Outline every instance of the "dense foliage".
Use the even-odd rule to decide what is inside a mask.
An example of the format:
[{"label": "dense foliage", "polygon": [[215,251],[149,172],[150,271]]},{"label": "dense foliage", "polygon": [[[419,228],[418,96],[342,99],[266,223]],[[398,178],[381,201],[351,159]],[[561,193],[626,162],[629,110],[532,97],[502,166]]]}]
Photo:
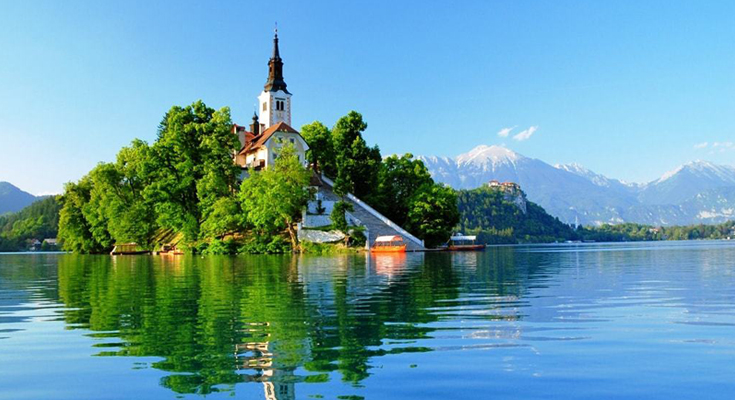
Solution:
[{"label": "dense foliage", "polygon": [[[410,153],[399,157],[395,155],[382,159],[378,146],[369,147],[362,136],[367,126],[360,113],[353,111],[339,119],[331,131],[319,121],[302,127],[302,133],[310,148],[307,158],[317,169],[335,181],[334,192],[343,197],[348,193],[354,194],[394,222],[425,241],[431,247],[441,244],[448,239],[459,220],[455,191],[434,182],[422,161],[414,159]],[[346,221],[343,213],[350,208],[346,202],[340,201],[332,211],[333,226],[346,231]]]},{"label": "dense foliage", "polygon": [[460,231],[465,234],[477,234],[479,241],[484,243],[501,244],[539,242],[550,242],[576,239],[576,234],[572,228],[545,212],[543,208],[531,202],[526,202],[526,213],[501,190],[488,187],[483,187],[472,190],[463,190],[458,192],[458,206],[460,214]]},{"label": "dense foliage", "polygon": [[[151,146],[139,139],[120,151],[115,163],[101,163],[78,182],[67,184],[60,213],[59,236],[65,250],[84,253],[106,252],[118,243],[136,243],[144,249],[155,249],[163,238],[179,237],[178,247],[211,254],[243,252],[279,252],[299,248],[294,226],[310,196],[308,189],[310,174],[300,163],[292,148],[284,147],[273,168],[262,171],[249,171],[249,176],[241,183],[239,179],[240,168],[233,163],[232,155],[239,146],[237,136],[232,134],[232,122],[227,108],[216,111],[199,101],[187,107],[174,107],[166,113],[159,127],[158,138]],[[290,243],[281,236],[287,232]]]},{"label": "dense foliage", "polygon": [[36,239],[41,241],[48,238],[56,238],[58,224],[60,205],[56,197],[48,197],[33,203],[17,213],[0,216],[0,251],[17,251],[27,249],[26,241],[32,239]]},{"label": "dense foliage", "polygon": [[709,225],[701,224],[697,225],[681,226],[657,227],[632,223],[613,225],[606,224],[599,227],[580,227],[577,232],[583,239],[601,242],[620,241],[640,241],[673,240],[720,239],[724,239],[728,238],[735,239],[735,221],[731,221],[716,225]]},{"label": "dense foliage", "polygon": [[66,184],[59,224],[59,237],[65,249],[84,253],[108,251],[115,243],[135,242],[145,248],[151,248],[156,231],[171,230],[183,234],[184,246],[193,246],[200,240],[220,239],[228,230],[236,229],[237,221],[232,220],[231,214],[240,215],[239,204],[236,200],[239,168],[232,163],[232,153],[240,144],[231,131],[232,126],[228,107],[215,111],[200,101],[186,107],[172,107],[165,115],[159,127],[157,140],[151,146],[137,139],[119,152],[115,163],[101,163],[78,182]]},{"label": "dense foliage", "polygon": [[246,222],[256,230],[257,236],[276,236],[280,232],[287,231],[293,249],[299,248],[294,225],[301,212],[306,206],[311,197],[308,187],[311,174],[299,161],[291,146],[286,146],[281,150],[274,167],[258,173],[251,173],[250,177],[243,182],[240,195],[243,210],[247,210],[245,217]]}]

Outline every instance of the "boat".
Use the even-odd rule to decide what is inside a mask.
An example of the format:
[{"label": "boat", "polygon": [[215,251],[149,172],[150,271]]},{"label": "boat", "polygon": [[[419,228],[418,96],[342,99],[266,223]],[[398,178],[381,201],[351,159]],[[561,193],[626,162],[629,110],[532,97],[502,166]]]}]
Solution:
[{"label": "boat", "polygon": [[398,235],[393,236],[378,236],[370,250],[372,254],[373,253],[398,253],[405,252],[407,246],[402,237]]},{"label": "boat", "polygon": [[133,255],[150,254],[150,251],[144,249],[136,243],[125,243],[121,244],[115,244],[113,249],[110,253],[110,255]]},{"label": "boat", "polygon": [[158,253],[158,255],[183,255],[184,253],[183,251],[172,245],[163,245],[161,249]]},{"label": "boat", "polygon": [[451,251],[480,251],[486,248],[486,244],[480,244],[476,243],[477,236],[469,236],[458,234],[451,236],[447,244],[446,250]]}]

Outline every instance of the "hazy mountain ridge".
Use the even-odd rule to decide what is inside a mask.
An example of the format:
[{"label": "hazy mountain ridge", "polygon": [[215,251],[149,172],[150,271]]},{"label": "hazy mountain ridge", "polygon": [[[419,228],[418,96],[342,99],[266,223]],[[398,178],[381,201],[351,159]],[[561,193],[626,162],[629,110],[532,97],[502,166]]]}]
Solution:
[{"label": "hazy mountain ridge", "polygon": [[0,181],[0,215],[7,213],[19,211],[32,203],[38,199],[37,197],[20,189],[8,182]]},{"label": "hazy mountain ridge", "polygon": [[552,214],[569,223],[577,221],[584,224],[635,222],[656,225],[672,225],[702,223],[719,223],[735,217],[735,167],[718,165],[702,161],[688,163],[647,184],[630,184],[598,174],[578,164],[558,164],[553,166],[542,161],[524,156],[504,147],[482,145],[454,158],[444,157],[419,157],[427,166],[435,180],[446,183],[457,189],[469,189],[481,186],[491,180],[512,181],[520,184],[530,200],[539,204]]}]

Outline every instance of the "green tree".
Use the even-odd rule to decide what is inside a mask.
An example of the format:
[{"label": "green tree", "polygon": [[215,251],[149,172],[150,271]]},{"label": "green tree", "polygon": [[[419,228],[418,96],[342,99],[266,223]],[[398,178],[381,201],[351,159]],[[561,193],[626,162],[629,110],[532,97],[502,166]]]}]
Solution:
[{"label": "green tree", "polygon": [[86,176],[77,183],[67,183],[61,201],[62,206],[59,217],[59,228],[58,237],[64,250],[80,253],[93,253],[105,251],[110,249],[112,244],[112,238],[102,230],[98,234],[96,238],[92,231],[92,227],[85,217],[83,209],[90,201],[92,187],[92,183],[90,177]]},{"label": "green tree", "polygon": [[422,190],[428,190],[434,183],[428,170],[421,160],[414,159],[412,154],[408,153],[402,156],[393,155],[384,159],[379,170],[379,183],[376,194],[372,196],[372,204],[377,210],[397,224],[403,226],[407,222],[409,210],[417,193]]},{"label": "green tree", "polygon": [[106,231],[118,243],[135,242],[145,247],[150,246],[150,241],[157,228],[154,207],[144,196],[144,190],[150,183],[149,175],[150,149],[146,143],[136,139],[129,147],[125,147],[119,152],[115,163],[99,164],[90,174],[92,185],[89,203],[83,207],[85,217],[92,227],[92,233],[101,240]]},{"label": "green tree", "polygon": [[325,125],[318,121],[316,121],[310,124],[302,126],[301,130],[301,134],[309,146],[306,157],[318,172],[323,173],[332,178],[336,177],[335,152],[333,143],[332,132]]},{"label": "green tree", "polygon": [[457,196],[454,190],[440,184],[434,184],[416,194],[411,201],[407,217],[407,229],[423,240],[428,247],[434,247],[447,241],[459,220],[459,212],[457,206]]},{"label": "green tree", "polygon": [[239,231],[243,228],[243,213],[239,203],[235,198],[229,196],[221,198],[214,204],[208,218],[202,223],[201,232],[204,237],[210,238],[221,239],[227,235],[233,234]]},{"label": "green tree", "polygon": [[366,201],[378,185],[378,174],[381,161],[381,156],[378,146],[368,147],[362,135],[368,124],[364,122],[361,114],[351,110],[349,114],[339,119],[332,131],[336,171],[334,192],[342,197],[349,192]]},{"label": "green tree", "polygon": [[184,108],[176,106],[167,112],[159,128],[158,139],[152,147],[150,169],[153,179],[145,192],[146,198],[154,203],[159,226],[182,232],[186,241],[190,243],[198,239],[200,226],[214,210],[214,206],[220,198],[230,196],[235,193],[238,174],[238,168],[232,161],[232,155],[239,145],[237,137],[231,133],[232,124],[229,109],[225,107],[217,111],[208,107],[202,101],[198,101]]},{"label": "green tree", "polygon": [[254,227],[258,235],[272,235],[285,230],[288,232],[293,250],[298,250],[298,241],[294,225],[300,217],[302,212],[312,195],[308,187],[310,179],[310,171],[301,165],[292,147],[288,145],[283,147],[273,167],[259,172],[249,171],[250,176],[242,182],[240,194],[241,207],[245,212],[247,223]]}]

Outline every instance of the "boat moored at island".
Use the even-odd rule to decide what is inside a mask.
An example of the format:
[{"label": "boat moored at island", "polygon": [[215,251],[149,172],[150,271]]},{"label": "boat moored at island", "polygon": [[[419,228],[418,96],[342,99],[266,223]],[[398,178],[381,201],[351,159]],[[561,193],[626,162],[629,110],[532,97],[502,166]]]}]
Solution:
[{"label": "boat moored at island", "polygon": [[405,253],[407,246],[402,237],[398,235],[392,236],[378,236],[370,250],[373,253]]},{"label": "boat moored at island", "polygon": [[115,244],[115,245],[109,255],[135,255],[150,254],[150,251],[143,248],[136,243],[124,243],[120,244]]},{"label": "boat moored at island", "polygon": [[471,236],[458,234],[454,234],[447,243],[446,250],[451,251],[480,251],[486,248],[486,244],[478,244],[476,241],[477,237],[473,235]]}]

